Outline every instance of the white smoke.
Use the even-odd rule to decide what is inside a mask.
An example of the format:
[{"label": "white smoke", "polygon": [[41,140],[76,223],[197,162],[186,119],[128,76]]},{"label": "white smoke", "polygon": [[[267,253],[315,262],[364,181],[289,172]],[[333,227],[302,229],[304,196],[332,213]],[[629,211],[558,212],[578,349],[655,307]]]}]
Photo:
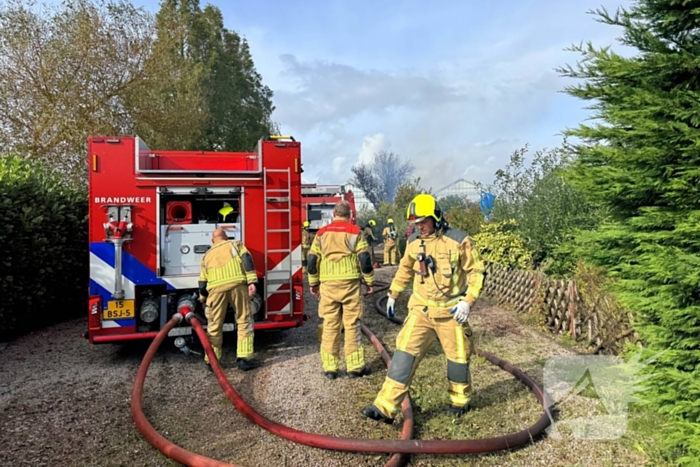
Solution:
[{"label": "white smoke", "polygon": [[371,136],[365,136],[358,157],[358,163],[371,163],[374,157],[375,153],[387,149],[389,146],[383,133],[378,133]]}]

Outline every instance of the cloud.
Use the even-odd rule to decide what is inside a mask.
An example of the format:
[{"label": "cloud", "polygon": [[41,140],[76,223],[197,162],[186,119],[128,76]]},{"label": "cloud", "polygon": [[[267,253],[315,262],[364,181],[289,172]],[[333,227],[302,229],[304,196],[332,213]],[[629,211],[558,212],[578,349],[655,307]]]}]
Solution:
[{"label": "cloud", "polygon": [[343,175],[344,175],[344,165],[346,158],[342,156],[338,156],[333,159],[332,168],[334,177],[339,177]]},{"label": "cloud", "polygon": [[[343,183],[351,177],[350,167],[358,162],[368,162],[377,150],[389,149],[412,162],[426,187],[438,188],[460,178],[491,183],[495,171],[505,165],[512,151],[530,142],[533,150],[558,144],[556,133],[585,119],[584,102],[560,93],[565,86],[575,84],[575,80],[558,76],[554,68],[569,63],[574,64],[582,57],[563,49],[582,40],[590,40],[597,46],[612,44],[615,52],[629,55],[628,49],[614,40],[623,30],[595,22],[578,2],[513,1],[499,2],[403,2],[400,9],[386,3],[364,0],[352,2],[297,2],[293,9],[274,8],[274,1],[252,2],[209,0],[221,7],[228,29],[239,31],[248,40],[257,70],[274,92],[274,121],[281,125],[283,134],[293,134],[302,144],[304,182]],[[600,0],[613,11],[618,5],[629,6],[630,0]],[[157,0],[134,0],[157,12]]]},{"label": "cloud", "polygon": [[[490,183],[496,170],[505,166],[512,151],[529,143],[533,149],[555,146],[560,140],[556,133],[582,119],[584,103],[562,93],[564,86],[574,84],[573,80],[559,76],[556,67],[577,61],[579,55],[563,50],[583,38],[590,38],[597,44],[611,44],[613,31],[608,28],[594,29],[596,22],[580,22],[584,9],[563,3],[539,13],[522,4],[516,12],[513,5],[490,6],[483,11],[499,12],[482,21],[470,16],[465,29],[444,28],[424,34],[421,40],[416,39],[429,23],[430,15],[442,16],[433,8],[415,7],[424,13],[397,15],[393,10],[371,18],[347,11],[342,22],[327,28],[343,28],[325,42],[313,43],[305,31],[307,49],[294,47],[296,36],[288,38],[289,43],[265,51],[265,60],[278,59],[272,71],[276,72],[274,101],[277,108],[272,118],[303,142],[304,177],[331,183],[345,183],[351,176],[350,167],[357,162],[369,162],[375,152],[388,148],[413,163],[424,185],[436,189],[460,178]],[[346,22],[369,21],[367,32],[350,47],[341,47],[357,29]],[[363,4],[366,11],[372,10],[371,4]],[[465,4],[455,2],[449,9]]]},{"label": "cloud", "polygon": [[382,133],[394,140],[401,139],[388,127],[400,121],[404,128],[412,126],[421,133],[431,133],[431,137],[444,138],[445,133],[460,133],[461,137],[483,137],[483,128],[491,129],[492,134],[486,137],[492,139],[499,137],[496,131],[507,131],[531,120],[544,110],[565,84],[552,69],[561,53],[560,48],[552,47],[520,55],[490,58],[467,57],[441,63],[438,67],[420,73],[404,71],[390,73],[374,70],[363,70],[349,65],[324,61],[300,61],[288,53],[280,58],[287,65],[283,74],[288,85],[275,93],[276,110],[274,118],[296,133],[318,132],[322,133],[349,127],[358,138],[358,133]]},{"label": "cloud", "polygon": [[275,118],[288,124],[296,130],[303,132],[308,131],[318,125],[336,124],[364,114],[387,115],[389,111],[403,108],[428,110],[446,104],[467,100],[468,96],[461,93],[460,89],[442,84],[439,80],[408,72],[396,73],[388,73],[374,70],[364,71],[349,65],[322,61],[299,62],[293,55],[285,54],[280,57],[286,67],[283,76],[291,83],[297,84],[295,91],[283,90],[276,92],[275,99],[278,110],[275,114]]},{"label": "cloud", "polygon": [[[455,63],[443,70],[440,77],[437,69],[420,76],[411,72],[387,73],[363,70],[347,65],[322,61],[302,62],[287,54],[287,88],[276,94],[276,120],[282,122],[286,131],[306,137],[310,142],[304,146],[305,179],[316,178],[344,182],[351,176],[350,167],[356,162],[370,162],[375,152],[389,148],[389,139],[393,151],[414,163],[418,175],[427,186],[441,186],[456,179],[471,165],[470,173],[481,179],[490,179],[499,165],[489,156],[502,160],[514,149],[512,140],[537,122],[539,115],[554,95],[553,72],[548,71],[517,74],[504,65],[494,62],[473,72],[470,65]],[[540,53],[533,57],[521,56],[519,62],[546,60]],[[449,86],[441,84],[441,78],[456,84]],[[486,149],[479,144],[485,140],[490,142]],[[494,79],[494,73],[502,78]]]},{"label": "cloud", "polygon": [[435,191],[459,179],[489,184],[492,180],[494,172],[501,167],[512,151],[525,145],[516,139],[497,139],[489,142],[481,142],[470,144],[465,144],[443,152],[435,153],[413,159],[416,170],[414,175],[421,177],[421,184],[426,188],[431,188]]}]

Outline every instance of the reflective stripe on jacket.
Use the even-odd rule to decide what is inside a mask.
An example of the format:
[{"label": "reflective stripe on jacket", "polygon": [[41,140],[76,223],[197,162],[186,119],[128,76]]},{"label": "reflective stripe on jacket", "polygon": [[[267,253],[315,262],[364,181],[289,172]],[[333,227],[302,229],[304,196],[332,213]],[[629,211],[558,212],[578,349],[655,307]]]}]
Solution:
[{"label": "reflective stripe on jacket", "polygon": [[374,272],[369,251],[369,245],[359,227],[350,223],[344,218],[334,218],[333,222],[319,230],[314,239],[307,261],[307,268],[310,286],[314,286],[321,282],[332,280],[344,280],[359,279],[362,275],[369,286],[374,282]]},{"label": "reflective stripe on jacket", "polygon": [[[419,232],[414,233],[408,240],[405,253],[390,286],[389,296],[395,299],[404,291],[413,279],[413,289],[409,304],[421,305],[434,308],[436,316],[450,316],[449,310],[461,300],[473,305],[482,290],[485,268],[471,239],[465,232],[448,227],[438,235],[420,236]],[[432,257],[435,263],[435,273],[429,272],[428,277],[420,277],[420,265],[416,255],[422,252]]]},{"label": "reflective stripe on jacket", "polygon": [[257,283],[257,276],[250,253],[247,249],[241,242],[234,240],[219,240],[205,254],[200,264],[200,274],[199,281],[207,281],[207,291],[222,285],[241,283],[253,284]]}]

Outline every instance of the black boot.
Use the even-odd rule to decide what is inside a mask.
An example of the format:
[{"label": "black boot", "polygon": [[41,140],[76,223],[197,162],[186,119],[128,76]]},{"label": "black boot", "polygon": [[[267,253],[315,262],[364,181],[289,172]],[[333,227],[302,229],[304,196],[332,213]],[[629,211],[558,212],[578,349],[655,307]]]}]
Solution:
[{"label": "black boot", "polygon": [[325,375],[327,379],[331,380],[335,380],[337,377],[337,372],[327,371],[329,372],[325,372]]},{"label": "black boot", "polygon": [[238,368],[243,371],[248,371],[257,368],[261,366],[260,362],[257,361],[253,359],[239,359],[238,362]]},{"label": "black boot", "polygon": [[446,410],[446,415],[451,416],[459,417],[463,415],[469,411],[469,406],[461,406],[449,405]]},{"label": "black boot", "polygon": [[371,374],[371,369],[365,366],[360,371],[356,371],[348,372],[348,377],[352,379],[361,377],[366,376]]},{"label": "black boot", "polygon": [[373,405],[369,405],[371,406],[366,407],[361,410],[361,413],[367,417],[376,421],[380,421],[387,424],[392,424],[395,419],[387,417],[381,413],[377,407]]}]

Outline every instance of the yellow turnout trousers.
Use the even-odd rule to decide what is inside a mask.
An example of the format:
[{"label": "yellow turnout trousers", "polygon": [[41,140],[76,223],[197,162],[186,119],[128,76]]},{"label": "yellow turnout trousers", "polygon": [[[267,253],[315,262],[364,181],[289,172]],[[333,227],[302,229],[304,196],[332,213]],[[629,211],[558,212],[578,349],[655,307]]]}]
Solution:
[{"label": "yellow turnout trousers", "polygon": [[363,314],[363,301],[360,288],[360,282],[357,278],[350,280],[333,280],[321,282],[320,286],[319,317],[324,320],[321,341],[321,358],[324,372],[337,372],[339,368],[341,337],[341,325],[345,330],[345,339],[344,352],[347,372],[360,371],[365,367],[364,352],[360,327]]},{"label": "yellow turnout trousers", "polygon": [[468,323],[461,325],[450,317],[431,317],[431,310],[439,310],[435,308],[414,305],[409,308],[409,313],[397,338],[395,351],[383,386],[373,404],[386,416],[390,418],[395,417],[408,390],[418,365],[436,338],[440,341],[447,359],[447,370],[448,388],[451,404],[460,407],[466,406],[470,399],[472,390],[469,360],[474,351],[471,339],[471,329]]},{"label": "yellow turnout trousers", "polygon": [[[206,303],[205,314],[208,322],[207,333],[217,358],[221,358],[223,338],[223,328],[227,307],[230,303],[235,312],[237,331],[237,357],[245,359],[249,358],[253,355],[254,319],[250,305],[250,298],[248,292],[248,285],[243,283],[229,284],[213,289],[209,294]],[[209,363],[209,360],[205,353],[205,362]]]},{"label": "yellow turnout trousers", "polygon": [[385,241],[384,248],[384,258],[383,265],[398,265],[397,248],[397,244],[388,245]]}]

